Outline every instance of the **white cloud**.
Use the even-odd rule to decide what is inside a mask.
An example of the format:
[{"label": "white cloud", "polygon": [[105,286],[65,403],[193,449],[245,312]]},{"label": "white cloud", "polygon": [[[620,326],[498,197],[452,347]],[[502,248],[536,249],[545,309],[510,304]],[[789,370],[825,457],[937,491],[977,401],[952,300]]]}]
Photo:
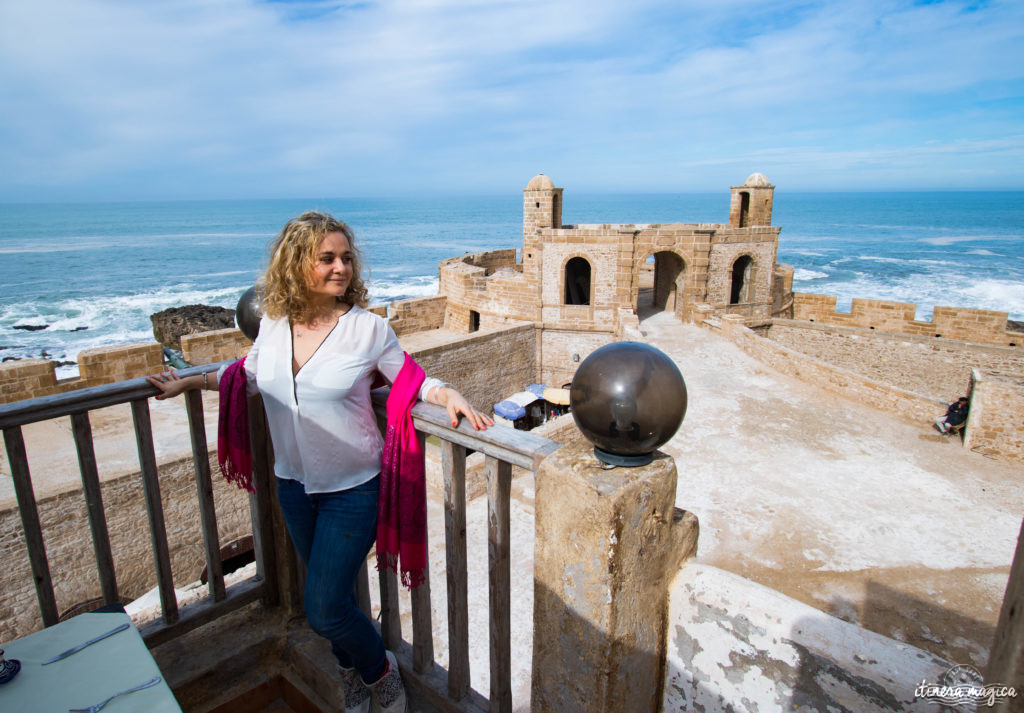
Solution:
[{"label": "white cloud", "polygon": [[7,169],[0,181],[0,198],[276,195],[283,191],[313,194],[429,189],[442,180],[467,180],[469,189],[485,190],[519,184],[543,166],[561,182],[588,188],[693,189],[739,180],[766,161],[806,188],[842,178],[847,184],[877,180],[885,161],[893,162],[888,178],[937,187],[951,162],[970,186],[1024,186],[1021,164],[984,147],[1006,141],[1017,157],[1021,130],[1024,15],[1019,3],[983,3],[971,13],[963,1],[916,5],[893,2],[752,5],[738,2],[431,1],[329,2],[39,0],[0,6],[0,161]]}]

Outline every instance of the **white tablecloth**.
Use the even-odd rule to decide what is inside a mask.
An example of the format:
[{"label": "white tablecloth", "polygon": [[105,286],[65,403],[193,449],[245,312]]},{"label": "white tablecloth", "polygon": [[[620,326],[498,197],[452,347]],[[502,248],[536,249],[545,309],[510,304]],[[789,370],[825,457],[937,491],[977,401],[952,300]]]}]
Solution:
[{"label": "white tablecloth", "polygon": [[[98,642],[63,660],[44,666],[41,662],[130,620],[124,613],[87,613],[17,640],[1,645],[5,658],[21,660],[21,670],[14,679],[0,686],[0,710],[4,713],[66,713],[71,708],[83,708],[101,701],[116,692],[133,687],[162,674],[134,626]],[[131,713],[139,711],[150,713],[182,713],[168,685],[162,680],[157,685],[115,699],[103,709],[103,713]]]}]

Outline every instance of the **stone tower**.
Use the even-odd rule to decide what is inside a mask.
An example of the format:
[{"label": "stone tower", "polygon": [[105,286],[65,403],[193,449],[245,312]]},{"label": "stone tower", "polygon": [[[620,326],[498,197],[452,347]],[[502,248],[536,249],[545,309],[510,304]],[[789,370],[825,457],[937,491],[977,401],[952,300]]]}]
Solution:
[{"label": "stone tower", "polygon": [[562,188],[555,188],[550,178],[543,174],[539,174],[531,179],[524,190],[524,239],[529,240],[535,236],[537,228],[561,228]]},{"label": "stone tower", "polygon": [[539,229],[544,228],[561,228],[562,195],[563,189],[555,187],[551,179],[543,174],[538,174],[530,180],[524,190],[523,217],[523,246],[522,261],[524,274],[530,281],[539,279],[543,243]]},{"label": "stone tower", "polygon": [[729,221],[730,227],[771,226],[774,186],[762,173],[752,173],[742,186],[732,186],[731,191],[731,197]]}]

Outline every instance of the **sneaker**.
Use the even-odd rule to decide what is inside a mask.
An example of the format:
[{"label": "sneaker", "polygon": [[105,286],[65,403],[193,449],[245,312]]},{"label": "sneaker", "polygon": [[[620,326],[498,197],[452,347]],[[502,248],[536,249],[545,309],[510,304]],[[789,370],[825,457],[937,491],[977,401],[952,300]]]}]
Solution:
[{"label": "sneaker", "polygon": [[341,678],[345,704],[344,713],[369,713],[370,707],[370,691],[355,668],[343,668],[339,666],[338,670]]},{"label": "sneaker", "polygon": [[371,695],[380,708],[381,713],[407,713],[406,696],[395,656],[391,651],[386,651],[387,667],[382,677],[377,681],[368,685]]}]

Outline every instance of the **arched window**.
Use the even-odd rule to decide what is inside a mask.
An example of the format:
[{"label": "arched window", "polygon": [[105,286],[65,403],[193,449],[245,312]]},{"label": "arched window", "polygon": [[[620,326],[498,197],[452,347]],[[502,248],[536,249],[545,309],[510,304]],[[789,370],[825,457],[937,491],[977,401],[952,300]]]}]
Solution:
[{"label": "arched window", "polygon": [[750,301],[750,274],[752,262],[752,258],[748,255],[742,255],[733,263],[730,299],[730,304],[735,304],[746,303]]},{"label": "arched window", "polygon": [[750,197],[749,192],[743,192],[739,193],[741,202],[740,209],[739,227],[748,227],[749,223]]},{"label": "arched window", "polygon": [[590,305],[590,297],[591,267],[587,260],[581,257],[573,257],[565,265],[565,305]]}]

